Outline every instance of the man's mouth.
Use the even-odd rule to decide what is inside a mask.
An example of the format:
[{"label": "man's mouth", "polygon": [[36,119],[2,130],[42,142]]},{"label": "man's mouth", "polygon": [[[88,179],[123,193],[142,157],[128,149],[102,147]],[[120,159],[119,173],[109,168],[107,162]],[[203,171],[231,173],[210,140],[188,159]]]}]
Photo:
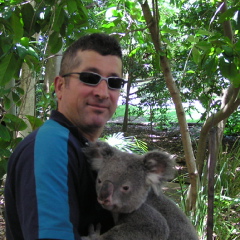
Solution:
[{"label": "man's mouth", "polygon": [[96,104],[88,104],[89,107],[95,112],[100,114],[106,111],[107,109],[108,111],[108,106],[104,105]]},{"label": "man's mouth", "polygon": [[107,105],[99,104],[92,104],[91,103],[87,104],[87,105],[94,108],[102,109],[106,109],[109,107]]}]

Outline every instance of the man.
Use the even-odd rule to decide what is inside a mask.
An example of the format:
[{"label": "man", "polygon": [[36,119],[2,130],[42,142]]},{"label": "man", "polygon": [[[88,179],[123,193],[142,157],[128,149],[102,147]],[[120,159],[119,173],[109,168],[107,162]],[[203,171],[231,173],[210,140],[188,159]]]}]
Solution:
[{"label": "man", "polygon": [[106,231],[114,225],[111,215],[99,206],[96,199],[95,186],[95,177],[82,152],[82,148],[87,147],[89,141],[96,141],[102,132],[105,124],[115,112],[121,88],[125,82],[122,78],[122,54],[120,46],[114,38],[104,34],[91,34],[81,38],[70,46],[64,54],[62,59],[60,73],[55,79],[54,83],[59,109],[52,112],[50,120],[46,121],[44,125],[24,139],[15,150],[9,161],[5,191],[6,215],[6,231],[8,240],[62,239],[80,239],[88,234],[88,228],[90,224],[101,223],[102,231]]}]

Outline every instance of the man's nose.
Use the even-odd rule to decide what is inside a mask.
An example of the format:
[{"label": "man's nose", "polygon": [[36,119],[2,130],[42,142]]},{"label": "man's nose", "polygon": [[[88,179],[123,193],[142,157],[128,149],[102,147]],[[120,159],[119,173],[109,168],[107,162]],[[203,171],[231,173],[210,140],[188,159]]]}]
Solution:
[{"label": "man's nose", "polygon": [[94,88],[94,95],[100,99],[105,99],[109,97],[109,91],[108,84],[106,80],[102,79],[99,84],[95,87]]}]

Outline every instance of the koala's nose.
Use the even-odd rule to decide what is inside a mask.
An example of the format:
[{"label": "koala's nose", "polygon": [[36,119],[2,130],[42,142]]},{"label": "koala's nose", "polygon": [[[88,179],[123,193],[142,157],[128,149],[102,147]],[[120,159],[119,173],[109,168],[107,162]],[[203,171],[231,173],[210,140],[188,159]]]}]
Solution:
[{"label": "koala's nose", "polygon": [[98,200],[100,204],[105,205],[111,205],[112,203],[112,197],[114,188],[113,183],[109,181],[105,181],[102,186],[99,193]]}]

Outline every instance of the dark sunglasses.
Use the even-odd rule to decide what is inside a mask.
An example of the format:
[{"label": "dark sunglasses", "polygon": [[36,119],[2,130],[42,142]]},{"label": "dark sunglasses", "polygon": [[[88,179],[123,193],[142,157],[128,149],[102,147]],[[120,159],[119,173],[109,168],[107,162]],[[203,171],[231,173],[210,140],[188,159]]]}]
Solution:
[{"label": "dark sunglasses", "polygon": [[123,88],[124,84],[128,81],[125,81],[124,79],[117,77],[110,77],[106,78],[96,73],[88,72],[71,72],[73,73],[69,73],[62,75],[62,77],[66,77],[71,75],[74,74],[78,74],[79,76],[79,80],[84,83],[91,86],[97,86],[102,80],[106,80],[108,85],[108,88],[114,90]]}]

